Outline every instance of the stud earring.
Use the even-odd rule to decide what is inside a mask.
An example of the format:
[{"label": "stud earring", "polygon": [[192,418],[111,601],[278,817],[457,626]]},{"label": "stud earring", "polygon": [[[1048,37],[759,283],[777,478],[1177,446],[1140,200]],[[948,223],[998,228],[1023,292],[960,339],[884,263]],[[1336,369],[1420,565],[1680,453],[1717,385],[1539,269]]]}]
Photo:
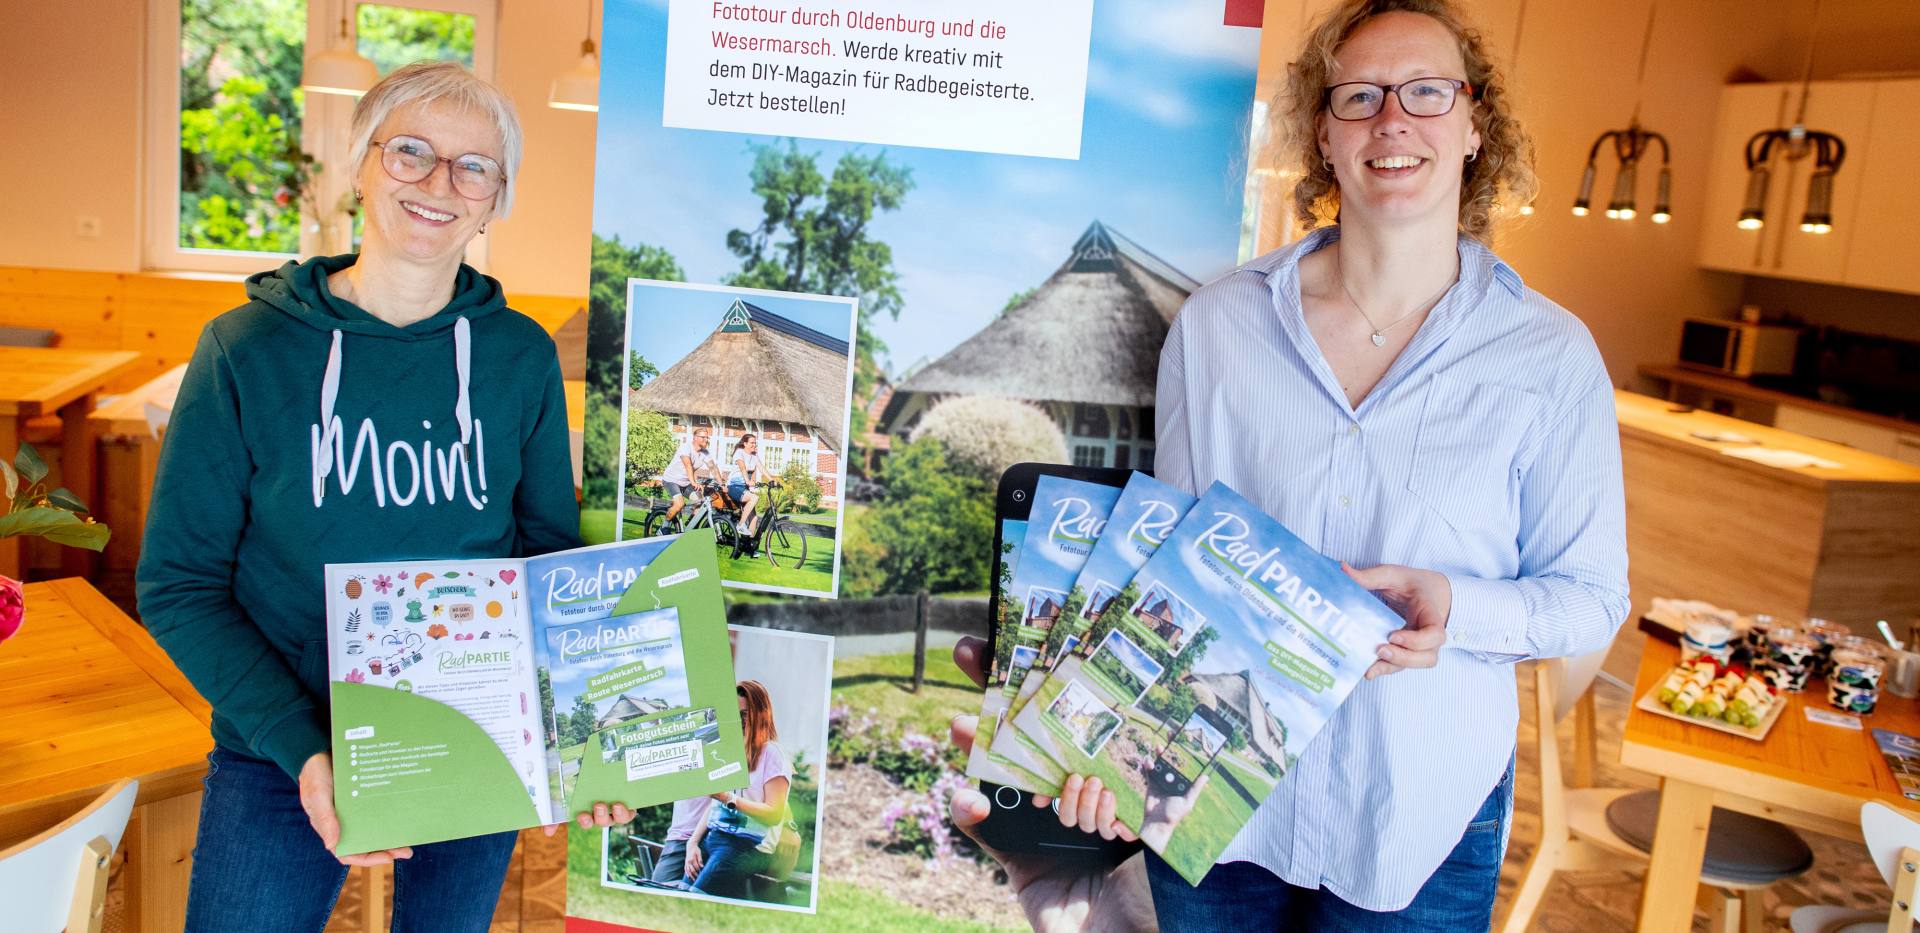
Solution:
[{"label": "stud earring", "polygon": [[1330,160],[1323,156],[1322,162],[1323,164],[1323,168],[1330,173],[1334,172],[1334,167]]},{"label": "stud earring", "polygon": [[487,231],[487,227],[483,224],[479,229],[479,234],[485,234]]},{"label": "stud earring", "polygon": [[364,199],[363,192],[356,188],[352,193],[353,197],[356,202],[362,202]]}]

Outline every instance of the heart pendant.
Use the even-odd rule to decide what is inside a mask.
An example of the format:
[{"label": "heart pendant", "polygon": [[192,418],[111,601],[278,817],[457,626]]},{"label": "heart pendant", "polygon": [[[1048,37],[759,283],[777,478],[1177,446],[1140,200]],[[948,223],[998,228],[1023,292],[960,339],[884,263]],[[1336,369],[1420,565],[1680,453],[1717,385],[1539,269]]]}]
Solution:
[{"label": "heart pendant", "polygon": [[1383,346],[1385,342],[1385,337],[1379,332],[1377,331],[1371,334],[1371,342],[1377,347]]}]

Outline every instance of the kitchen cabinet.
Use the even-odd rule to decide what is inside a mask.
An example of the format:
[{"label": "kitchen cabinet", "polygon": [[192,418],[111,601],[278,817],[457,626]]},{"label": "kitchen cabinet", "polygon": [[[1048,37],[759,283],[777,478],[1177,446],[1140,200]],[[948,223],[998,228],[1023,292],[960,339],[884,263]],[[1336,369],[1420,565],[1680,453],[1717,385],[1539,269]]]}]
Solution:
[{"label": "kitchen cabinet", "polygon": [[[1834,179],[1831,208],[1833,231],[1824,235],[1799,230],[1815,159],[1811,155],[1797,160],[1786,159],[1779,143],[1775,145],[1763,227],[1753,231],[1737,227],[1750,174],[1745,168],[1744,153],[1748,140],[1762,130],[1789,126],[1796,116],[1803,92],[1800,83],[1733,84],[1723,90],[1712,148],[1698,260],[1704,266],[1725,271],[1848,285],[1852,244],[1866,238],[1897,239],[1893,231],[1870,230],[1861,220],[1861,203],[1866,174],[1861,168],[1872,148],[1876,95],[1885,81],[1818,81],[1807,92],[1806,127],[1840,136],[1846,146],[1846,156]],[[1912,203],[1912,195],[1892,199]]]},{"label": "kitchen cabinet", "polygon": [[1856,164],[1850,154],[1848,168],[1859,168],[1860,194],[1857,212],[1858,232],[1850,239],[1845,271],[1847,285],[1920,294],[1920,251],[1914,239],[1916,217],[1920,215],[1920,198],[1912,182],[1911,159],[1920,148],[1920,79],[1877,82],[1869,133],[1870,144]]},{"label": "kitchen cabinet", "polygon": [[1899,432],[1889,429],[1799,406],[1784,404],[1777,406],[1772,426],[1787,431],[1845,445],[1865,452],[1887,457],[1895,457]]}]

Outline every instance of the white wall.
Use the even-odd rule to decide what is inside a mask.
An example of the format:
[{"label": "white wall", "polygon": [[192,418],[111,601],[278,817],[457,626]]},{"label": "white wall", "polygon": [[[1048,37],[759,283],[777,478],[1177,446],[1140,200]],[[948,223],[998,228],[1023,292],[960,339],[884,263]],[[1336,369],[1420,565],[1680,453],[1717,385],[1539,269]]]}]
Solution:
[{"label": "white wall", "polygon": [[[0,264],[119,271],[137,270],[140,262],[140,154],[143,126],[140,87],[144,56],[144,0],[88,0],[84,2],[6,0],[0,16],[0,129],[6,140],[0,154]],[[78,237],[75,223],[82,215],[100,220],[98,237]]]},{"label": "white wall", "polygon": [[[0,264],[122,272],[143,268],[141,142],[145,137],[146,4],[141,0],[8,0],[0,32],[0,122],[7,140],[0,157]],[[513,218],[490,227],[491,271],[513,293],[582,295],[586,292],[596,115],[550,109],[545,102],[552,77],[576,64],[588,14],[585,4],[502,0],[497,43],[497,82],[515,101],[528,139]],[[76,217],[98,217],[101,233],[96,239],[76,236]]]}]

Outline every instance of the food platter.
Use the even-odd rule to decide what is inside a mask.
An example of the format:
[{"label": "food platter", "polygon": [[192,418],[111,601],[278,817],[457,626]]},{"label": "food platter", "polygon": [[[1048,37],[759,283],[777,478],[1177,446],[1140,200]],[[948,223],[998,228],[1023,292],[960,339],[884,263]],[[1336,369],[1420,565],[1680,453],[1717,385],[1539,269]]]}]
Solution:
[{"label": "food platter", "polygon": [[1638,699],[1635,705],[1638,709],[1671,719],[1761,742],[1785,709],[1790,705],[1787,697],[1783,696],[1773,703],[1766,714],[1756,726],[1745,727],[1717,718],[1702,717],[1676,713],[1658,701],[1657,695],[1661,687],[1657,684]]}]

